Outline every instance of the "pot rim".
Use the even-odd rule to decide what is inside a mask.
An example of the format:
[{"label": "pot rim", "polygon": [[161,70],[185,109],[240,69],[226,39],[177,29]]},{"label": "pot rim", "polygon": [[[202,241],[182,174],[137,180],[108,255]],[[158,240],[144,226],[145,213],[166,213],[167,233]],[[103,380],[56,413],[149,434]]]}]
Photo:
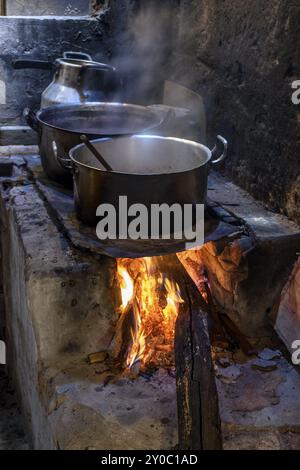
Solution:
[{"label": "pot rim", "polygon": [[[101,112],[101,108],[109,109],[110,108],[115,108],[142,111],[153,117],[153,123],[143,128],[140,132],[148,131],[152,129],[161,125],[164,119],[159,113],[153,110],[146,106],[139,105],[127,103],[117,102],[106,102],[101,101],[97,102],[76,103],[66,104],[58,104],[50,106],[45,108],[41,108],[36,114],[36,117],[39,123],[55,130],[65,132],[76,135],[80,135],[84,132],[81,130],[73,130],[62,127],[57,126],[53,124],[47,122],[42,119],[41,115],[51,112],[51,110],[81,109],[82,110],[88,108],[96,109],[99,108],[99,112]],[[89,136],[99,137],[99,138],[107,136],[107,133],[103,134],[85,133]],[[136,131],[135,132],[124,134],[109,134],[115,137],[119,136],[124,136],[133,135],[140,131]]]},{"label": "pot rim", "polygon": [[178,142],[190,145],[200,150],[205,152],[207,157],[206,161],[199,165],[184,170],[168,172],[158,173],[143,173],[127,172],[115,171],[113,170],[109,172],[107,170],[98,168],[81,162],[76,160],[74,154],[77,150],[81,148],[86,147],[84,143],[79,144],[71,149],[69,152],[70,160],[76,165],[81,166],[88,169],[107,174],[114,174],[130,176],[141,176],[145,177],[148,176],[150,177],[176,174],[176,175],[188,173],[189,172],[200,168],[208,164],[212,157],[212,153],[210,149],[206,146],[198,142],[186,139],[175,137],[168,137],[157,135],[150,135],[139,134],[135,135],[116,137],[106,137],[97,139],[90,141],[93,143],[110,141],[114,141],[117,139],[150,139],[157,140]]}]

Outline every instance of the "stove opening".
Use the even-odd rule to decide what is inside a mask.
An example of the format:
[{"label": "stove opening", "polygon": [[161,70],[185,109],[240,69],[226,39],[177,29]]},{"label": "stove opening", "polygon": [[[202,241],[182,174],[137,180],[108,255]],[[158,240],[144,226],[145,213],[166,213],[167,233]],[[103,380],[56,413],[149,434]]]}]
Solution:
[{"label": "stove opening", "polygon": [[114,350],[118,352],[118,356],[124,368],[135,371],[158,367],[174,367],[174,343],[175,325],[179,310],[184,302],[179,284],[172,278],[172,273],[163,272],[159,266],[163,262],[161,258],[151,257],[153,258],[127,259],[117,259],[117,276],[120,284],[121,304],[118,310],[120,315],[116,330],[116,336],[114,342]]}]

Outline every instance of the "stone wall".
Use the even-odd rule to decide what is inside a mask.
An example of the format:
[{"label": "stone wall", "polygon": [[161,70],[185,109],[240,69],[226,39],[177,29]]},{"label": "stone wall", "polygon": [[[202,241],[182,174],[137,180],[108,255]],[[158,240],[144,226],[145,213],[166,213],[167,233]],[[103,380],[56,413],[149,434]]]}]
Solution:
[{"label": "stone wall", "polygon": [[14,70],[12,66],[13,61],[20,58],[51,60],[62,56],[63,51],[72,50],[90,53],[94,59],[103,62],[110,62],[111,39],[109,26],[106,22],[104,14],[99,17],[93,18],[73,18],[43,17],[39,18],[33,17],[22,18],[18,17],[0,17],[0,86],[2,84],[2,94],[0,91],[0,125],[20,124],[22,120],[22,114],[24,107],[29,106],[36,110],[39,106],[40,95],[52,79],[52,72],[40,70]]},{"label": "stone wall", "polygon": [[24,106],[38,107],[40,94],[52,78],[49,71],[14,71],[11,66],[12,59],[22,56],[33,58],[50,59],[60,56],[65,49],[88,51],[95,59],[113,63],[119,67],[125,85],[124,100],[148,104],[161,101],[164,80],[170,78],[200,93],[205,100],[211,145],[217,132],[228,138],[230,146],[229,155],[221,170],[257,198],[268,204],[270,208],[286,214],[295,221],[300,222],[299,106],[292,104],[292,82],[300,77],[300,37],[299,30],[300,8],[298,0],[245,0],[164,0],[93,0],[90,5],[99,13],[96,17],[74,19],[0,18],[0,124],[19,124]]},{"label": "stone wall", "polygon": [[50,2],[45,0],[8,0],[6,3],[6,15],[23,15],[27,16],[48,15],[62,15],[73,16],[89,14],[90,12],[90,0],[51,0]]},{"label": "stone wall", "polygon": [[63,51],[70,50],[86,52],[92,55],[93,59],[101,62],[112,63],[117,67],[124,83],[124,101],[151,104],[161,99],[164,79],[169,78],[168,58],[172,56],[173,46],[175,39],[174,18],[169,15],[169,7],[178,3],[178,0],[166,0],[163,5],[156,0],[92,0],[91,5],[93,16],[87,17],[65,17],[60,16],[46,17],[0,17],[0,125],[22,124],[22,110],[28,106],[36,110],[39,106],[41,93],[52,80],[52,71],[34,70],[14,70],[11,63],[18,58],[52,60],[62,56]]},{"label": "stone wall", "polygon": [[173,64],[173,78],[203,95],[206,103],[211,141],[217,133],[221,133],[228,138],[230,145],[229,157],[223,168],[225,173],[258,198],[269,204],[271,208],[285,213],[296,221],[300,222],[300,173],[299,108],[291,102],[293,80],[300,79],[300,35],[299,31],[300,7],[298,0],[245,0],[181,0],[179,12],[179,29],[176,60]]}]

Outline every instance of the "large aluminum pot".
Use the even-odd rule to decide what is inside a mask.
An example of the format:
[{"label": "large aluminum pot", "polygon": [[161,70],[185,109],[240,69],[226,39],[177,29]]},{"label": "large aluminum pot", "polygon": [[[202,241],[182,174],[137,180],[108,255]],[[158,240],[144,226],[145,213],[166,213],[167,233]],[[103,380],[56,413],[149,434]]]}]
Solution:
[{"label": "large aluminum pot", "polygon": [[39,144],[41,160],[44,170],[48,177],[62,184],[67,184],[72,181],[72,177],[71,173],[60,165],[55,157],[54,148],[56,148],[59,155],[68,158],[70,149],[79,144],[81,134],[86,134],[90,139],[94,139],[98,137],[132,134],[140,133],[158,126],[162,121],[162,117],[152,110],[146,107],[142,106],[120,103],[98,103],[59,105],[53,106],[40,110],[36,115],[27,109],[27,119],[30,124],[39,134]]},{"label": "large aluminum pot", "polygon": [[93,144],[114,171],[110,172],[106,171],[91,153],[89,149],[83,144],[77,146],[70,151],[70,155],[74,176],[74,195],[76,212],[79,219],[88,224],[95,224],[97,220],[96,215],[96,210],[99,204],[106,203],[113,204],[117,209],[119,206],[119,196],[127,196],[129,205],[140,202],[150,208],[150,204],[199,204],[206,203],[208,170],[211,164],[220,163],[227,155],[227,141],[221,136],[217,136],[217,144],[213,150],[197,142],[171,137],[165,137],[150,135],[134,136],[94,140]]}]

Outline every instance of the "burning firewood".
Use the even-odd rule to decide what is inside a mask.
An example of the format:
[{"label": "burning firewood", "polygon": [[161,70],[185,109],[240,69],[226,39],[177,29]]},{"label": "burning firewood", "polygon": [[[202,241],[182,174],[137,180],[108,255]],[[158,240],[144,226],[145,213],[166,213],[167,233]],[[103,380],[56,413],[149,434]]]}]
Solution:
[{"label": "burning firewood", "polygon": [[228,315],[218,312],[214,303],[213,299],[208,282],[205,282],[205,290],[207,298],[207,302],[209,307],[209,312],[213,320],[211,336],[212,334],[212,342],[217,345],[221,344],[225,345],[229,343],[234,347],[239,346],[246,355],[250,356],[256,353],[255,352],[252,347],[245,335],[242,334],[242,333],[228,316]]},{"label": "burning firewood", "polygon": [[160,256],[151,258],[131,259],[119,259],[117,272],[121,293],[121,304],[118,309],[120,316],[116,326],[116,332],[108,351],[109,357],[119,363],[130,374],[134,376],[140,371],[154,364],[158,367],[170,367],[174,362],[174,339],[175,323],[182,300],[179,286],[174,280],[170,260],[162,260]]},{"label": "burning firewood", "polygon": [[155,350],[159,351],[170,352],[171,352],[172,348],[171,345],[167,344],[158,344],[155,346]]},{"label": "burning firewood", "polygon": [[179,449],[208,450],[221,448],[221,429],[218,402],[218,397],[215,380],[210,333],[208,325],[209,313],[207,304],[202,297],[197,287],[183,267],[180,275],[186,286],[186,295],[187,299],[179,313],[176,324],[175,343],[177,400],[178,410]]},{"label": "burning firewood", "polygon": [[104,362],[107,357],[107,351],[102,351],[98,352],[92,353],[88,355],[88,362],[90,365]]},{"label": "burning firewood", "polygon": [[134,326],[134,317],[133,306],[132,304],[128,304],[125,310],[122,312],[116,325],[116,331],[113,339],[108,350],[108,354],[114,359],[119,360],[122,364],[126,358],[127,352],[130,345],[132,341],[131,331]]}]

